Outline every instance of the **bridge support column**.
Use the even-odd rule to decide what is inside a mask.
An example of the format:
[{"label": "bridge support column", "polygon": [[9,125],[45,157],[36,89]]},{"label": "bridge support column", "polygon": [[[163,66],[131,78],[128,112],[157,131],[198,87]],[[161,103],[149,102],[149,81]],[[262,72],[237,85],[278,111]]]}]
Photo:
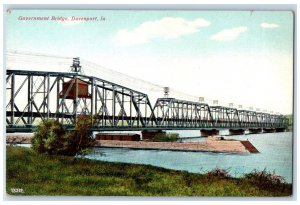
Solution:
[{"label": "bridge support column", "polygon": [[219,130],[215,129],[207,130],[209,129],[201,129],[200,132],[202,137],[206,137],[214,135],[219,135]]},{"label": "bridge support column", "polygon": [[275,128],[275,132],[285,132],[286,130],[286,128]]},{"label": "bridge support column", "polygon": [[263,131],[262,130],[261,128],[256,128],[258,129],[249,129],[249,134],[259,134]]},{"label": "bridge support column", "polygon": [[166,132],[161,130],[144,130],[140,133],[142,133],[142,139],[145,140],[150,140],[154,139],[157,135],[162,134],[166,134]]},{"label": "bridge support column", "polygon": [[245,131],[244,129],[229,129],[229,135],[242,135],[246,132]]},{"label": "bridge support column", "polygon": [[273,133],[277,130],[274,128],[263,128],[263,132],[266,133]]}]

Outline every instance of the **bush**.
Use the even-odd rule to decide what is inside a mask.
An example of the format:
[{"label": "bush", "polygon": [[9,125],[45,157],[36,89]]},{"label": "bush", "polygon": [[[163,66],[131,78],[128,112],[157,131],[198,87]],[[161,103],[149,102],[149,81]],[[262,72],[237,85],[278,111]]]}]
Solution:
[{"label": "bush", "polygon": [[58,121],[51,119],[47,120],[44,120],[46,121],[40,123],[34,133],[34,136],[32,140],[32,148],[38,152],[40,153],[57,154],[61,151],[59,150],[64,147],[64,142],[63,138],[66,133],[66,131]]},{"label": "bush", "polygon": [[32,148],[36,151],[40,153],[45,153],[50,154],[61,155],[74,156],[78,154],[84,154],[91,146],[93,141],[92,134],[90,130],[90,126],[92,125],[92,116],[78,116],[75,125],[75,129],[72,131],[68,131],[57,121],[53,119],[46,120],[40,123],[34,133],[34,136],[32,140]]},{"label": "bush", "polygon": [[227,170],[222,169],[218,168],[216,168],[206,173],[208,176],[209,177],[216,177],[223,178],[227,178],[231,177]]},{"label": "bush", "polygon": [[161,134],[157,134],[154,138],[154,141],[163,142],[174,142],[178,140],[179,136],[179,134],[175,133],[159,133]]},{"label": "bush", "polygon": [[[75,127],[75,130],[73,134],[74,135],[73,140],[74,138],[73,144],[75,147],[74,148],[76,151],[76,153],[81,154],[85,153],[91,146],[94,140],[92,136],[91,126],[94,124],[96,116],[82,115],[80,116],[78,116]],[[76,148],[75,144],[76,145],[78,146]]]},{"label": "bush", "polygon": [[255,170],[250,173],[244,175],[244,178],[248,180],[251,183],[263,189],[269,189],[280,188],[285,182],[284,178],[282,176],[276,175],[274,171],[272,172],[267,172],[265,168],[263,171],[259,171]]}]

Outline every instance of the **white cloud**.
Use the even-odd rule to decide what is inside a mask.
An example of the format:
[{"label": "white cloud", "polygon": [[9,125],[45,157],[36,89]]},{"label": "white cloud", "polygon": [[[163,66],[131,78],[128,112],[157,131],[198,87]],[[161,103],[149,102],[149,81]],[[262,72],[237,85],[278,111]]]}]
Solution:
[{"label": "white cloud", "polygon": [[154,21],[147,21],[143,23],[134,29],[132,30],[123,29],[118,32],[116,36],[117,41],[120,45],[124,46],[128,46],[145,43],[152,39],[159,38],[172,39],[177,38],[181,36],[191,34],[199,31],[199,27],[205,27],[210,25],[210,22],[204,19],[200,18],[190,21],[184,19],[179,17],[165,17],[161,19]]},{"label": "white cloud", "polygon": [[240,27],[238,27],[230,29],[225,29],[221,31],[216,34],[212,35],[210,38],[211,40],[220,41],[230,41],[234,40],[239,37],[240,34],[247,31],[248,28],[244,26]]},{"label": "white cloud", "polygon": [[275,28],[279,27],[279,25],[271,23],[266,23],[264,22],[259,25],[263,28]]}]

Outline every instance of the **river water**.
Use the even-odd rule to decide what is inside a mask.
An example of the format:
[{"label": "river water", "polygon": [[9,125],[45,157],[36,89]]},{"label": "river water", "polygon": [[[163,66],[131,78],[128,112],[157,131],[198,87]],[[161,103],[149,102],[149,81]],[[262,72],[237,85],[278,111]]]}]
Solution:
[{"label": "river water", "polygon": [[[285,132],[281,133],[270,133],[245,135],[225,136],[225,139],[234,139],[243,140],[247,139],[258,149],[260,153],[254,154],[232,154],[224,153],[202,152],[165,151],[157,150],[137,150],[125,148],[94,148],[92,152],[85,157],[91,159],[112,162],[118,162],[142,164],[152,165],[177,170],[184,170],[195,173],[203,173],[211,170],[217,167],[228,170],[232,177],[239,177],[254,170],[255,169],[260,171],[264,169],[268,171],[275,171],[275,173],[284,177],[286,182],[292,183],[292,138],[293,136],[291,132]],[[202,141],[206,139],[199,137],[191,138],[185,138],[199,135],[199,131],[178,131],[182,141]]]}]

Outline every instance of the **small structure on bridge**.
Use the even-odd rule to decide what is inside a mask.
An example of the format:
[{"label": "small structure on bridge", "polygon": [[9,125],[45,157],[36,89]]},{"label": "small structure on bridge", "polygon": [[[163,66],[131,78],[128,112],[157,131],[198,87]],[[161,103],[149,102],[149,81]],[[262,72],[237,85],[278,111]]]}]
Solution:
[{"label": "small structure on bridge", "polygon": [[[91,98],[91,96],[88,92],[89,85],[85,82],[75,77],[75,78],[63,83],[63,86],[62,84],[63,89],[60,94],[60,98],[64,98],[65,95],[65,99],[75,99],[76,97],[79,98]],[[71,72],[80,73],[81,73],[82,69],[82,66],[80,65],[80,61],[78,56],[77,58],[73,58],[73,63],[71,67]]]},{"label": "small structure on bridge", "polygon": [[71,67],[71,71],[77,73],[81,73],[82,69],[81,71],[82,66],[80,65],[80,61],[79,57],[75,57],[77,58],[73,58],[73,63]]},{"label": "small structure on bridge", "polygon": [[63,83],[63,89],[60,94],[61,99],[62,98],[65,96],[66,99],[75,99],[76,97],[76,91],[77,93],[77,97],[80,98],[91,98],[91,96],[88,92],[88,87],[89,87],[88,83],[76,78],[69,81]]},{"label": "small structure on bridge", "polygon": [[164,96],[165,98],[169,98],[169,91],[170,91],[169,87],[164,87]]}]

